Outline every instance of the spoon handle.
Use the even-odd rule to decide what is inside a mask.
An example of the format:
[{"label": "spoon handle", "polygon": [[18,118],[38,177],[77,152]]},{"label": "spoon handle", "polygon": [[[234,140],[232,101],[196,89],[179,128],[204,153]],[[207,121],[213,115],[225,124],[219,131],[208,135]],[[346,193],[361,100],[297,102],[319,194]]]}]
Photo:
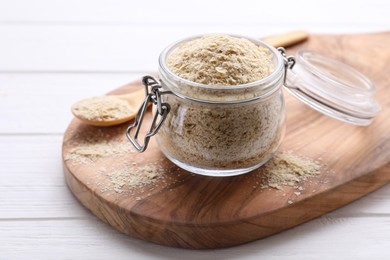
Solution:
[{"label": "spoon handle", "polygon": [[301,42],[307,39],[309,36],[308,32],[300,30],[298,31],[294,31],[282,34],[274,35],[263,38],[262,40],[267,43],[275,47],[287,47]]}]

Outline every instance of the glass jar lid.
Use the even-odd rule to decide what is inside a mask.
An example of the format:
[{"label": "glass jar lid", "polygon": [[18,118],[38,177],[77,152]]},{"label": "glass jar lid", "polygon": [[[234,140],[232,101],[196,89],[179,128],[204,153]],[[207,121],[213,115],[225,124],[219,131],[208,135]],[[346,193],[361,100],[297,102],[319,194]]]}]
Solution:
[{"label": "glass jar lid", "polygon": [[374,83],[366,77],[354,69],[336,60],[308,51],[301,51],[297,53],[296,62],[292,68],[287,71],[285,86],[288,91],[304,103],[316,110],[326,115],[344,122],[350,123],[356,125],[369,125],[377,114],[380,112],[380,106],[374,97],[376,90]]}]

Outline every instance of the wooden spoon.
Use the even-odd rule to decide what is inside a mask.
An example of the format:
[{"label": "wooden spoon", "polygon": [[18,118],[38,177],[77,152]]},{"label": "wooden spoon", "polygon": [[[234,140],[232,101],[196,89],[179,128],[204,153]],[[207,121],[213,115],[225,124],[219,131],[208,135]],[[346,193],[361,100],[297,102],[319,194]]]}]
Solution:
[{"label": "wooden spoon", "polygon": [[262,41],[263,41],[276,48],[279,47],[288,47],[296,44],[306,40],[309,36],[308,32],[300,30],[296,30],[298,31],[293,31],[286,33],[275,35],[269,36],[262,39]]},{"label": "wooden spoon", "polygon": [[[123,95],[117,95],[103,96],[98,98],[94,98],[82,100],[76,103],[72,107],[72,114],[86,124],[97,126],[111,126],[120,124],[132,120],[135,116],[139,107],[145,98],[145,92],[143,88],[135,92]],[[308,38],[308,33],[304,31],[294,31],[288,33],[266,37],[261,40],[275,47],[287,47],[303,41]],[[99,106],[99,101],[103,107],[104,103],[109,108],[104,111]],[[125,103],[121,100],[127,100],[127,108]],[[116,108],[114,100],[118,100]],[[89,103],[91,107],[87,107]]]},{"label": "wooden spoon", "polygon": [[77,102],[72,106],[71,111],[75,117],[87,124],[97,126],[111,126],[120,124],[132,120],[135,116],[138,110],[145,98],[145,91],[143,88],[129,94],[117,95],[110,95],[85,99]]}]

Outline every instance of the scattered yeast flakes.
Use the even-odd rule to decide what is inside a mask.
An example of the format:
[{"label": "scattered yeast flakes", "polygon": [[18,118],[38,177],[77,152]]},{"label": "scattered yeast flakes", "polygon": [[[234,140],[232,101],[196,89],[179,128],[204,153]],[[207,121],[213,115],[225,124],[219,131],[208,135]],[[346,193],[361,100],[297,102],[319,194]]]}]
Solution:
[{"label": "scattered yeast flakes", "polygon": [[[319,173],[321,167],[319,162],[314,160],[296,155],[290,152],[283,152],[278,154],[277,154],[260,169],[260,173],[259,175],[262,181],[261,189],[271,188],[272,189],[283,190],[284,186],[292,187],[296,190],[291,194],[294,197],[289,197],[286,202],[290,205],[293,204],[295,199],[300,196],[305,189],[301,184]],[[287,196],[284,192],[283,197]]]},{"label": "scattered yeast flakes", "polygon": [[125,167],[115,170],[111,171],[107,173],[109,177],[110,181],[110,185],[109,190],[113,190],[117,193],[122,193],[126,188],[137,188],[141,187],[145,185],[152,184],[163,178],[164,169],[161,168],[154,165],[146,165],[141,167]]},{"label": "scattered yeast flakes", "polygon": [[117,131],[120,133],[109,133],[97,127],[94,131],[90,131],[77,138],[72,141],[72,148],[64,154],[64,160],[76,165],[91,164],[97,161],[98,159],[103,158],[111,157],[112,158],[120,157],[130,153],[134,152],[134,148],[127,142],[126,142],[121,139],[114,138],[117,134],[123,135],[122,131]]},{"label": "scattered yeast flakes", "polygon": [[285,186],[290,186],[297,187],[298,192],[294,193],[297,196],[299,196],[304,187],[298,185],[300,182],[305,181],[310,177],[314,176],[318,174],[320,169],[320,164],[312,159],[302,157],[294,154],[290,152],[284,152],[277,154],[269,161],[264,165],[261,171],[261,177],[263,181],[261,188],[272,188],[280,190]]},{"label": "scattered yeast flakes", "polygon": [[[137,200],[141,199],[140,194],[145,192],[144,187],[149,185],[146,190],[150,192],[159,185],[165,185],[167,180],[172,180],[172,176],[167,176],[165,172],[172,172],[172,167],[165,169],[159,164],[167,159],[162,158],[156,163],[150,163],[145,165],[129,160],[128,154],[136,151],[123,136],[125,129],[121,127],[113,128],[105,128],[89,127],[81,131],[75,132],[66,145],[70,145],[72,149],[65,149],[64,160],[73,165],[86,165],[95,168],[96,173],[94,177],[94,182],[99,188],[101,192],[116,193],[137,194]],[[100,159],[108,159],[114,162],[107,165]]]}]

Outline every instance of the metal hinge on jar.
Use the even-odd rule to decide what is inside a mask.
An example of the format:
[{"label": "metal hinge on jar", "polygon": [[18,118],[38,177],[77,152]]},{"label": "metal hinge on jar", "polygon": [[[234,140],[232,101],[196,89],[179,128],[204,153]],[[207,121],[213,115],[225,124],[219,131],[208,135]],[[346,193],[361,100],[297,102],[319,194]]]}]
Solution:
[{"label": "metal hinge on jar", "polygon": [[284,77],[283,81],[285,86],[286,84],[286,82],[288,69],[292,69],[294,66],[296,62],[295,58],[293,56],[289,56],[287,57],[285,48],[281,47],[277,48],[277,49],[281,54],[283,58],[284,62],[285,71],[284,72]]},{"label": "metal hinge on jar", "polygon": [[[138,111],[135,118],[133,123],[128,127],[126,131],[126,135],[128,139],[136,149],[140,152],[144,152],[146,149],[150,140],[150,138],[156,134],[165,120],[170,110],[170,107],[168,103],[163,103],[161,99],[161,95],[172,93],[168,91],[161,91],[161,85],[158,80],[151,76],[145,76],[142,81],[145,88],[146,97],[142,105]],[[154,103],[152,104],[156,106],[156,110],[154,114],[148,131],[144,138],[143,143],[139,141],[138,138],[142,123],[146,113],[149,103]],[[131,133],[134,128],[133,135]]]}]

